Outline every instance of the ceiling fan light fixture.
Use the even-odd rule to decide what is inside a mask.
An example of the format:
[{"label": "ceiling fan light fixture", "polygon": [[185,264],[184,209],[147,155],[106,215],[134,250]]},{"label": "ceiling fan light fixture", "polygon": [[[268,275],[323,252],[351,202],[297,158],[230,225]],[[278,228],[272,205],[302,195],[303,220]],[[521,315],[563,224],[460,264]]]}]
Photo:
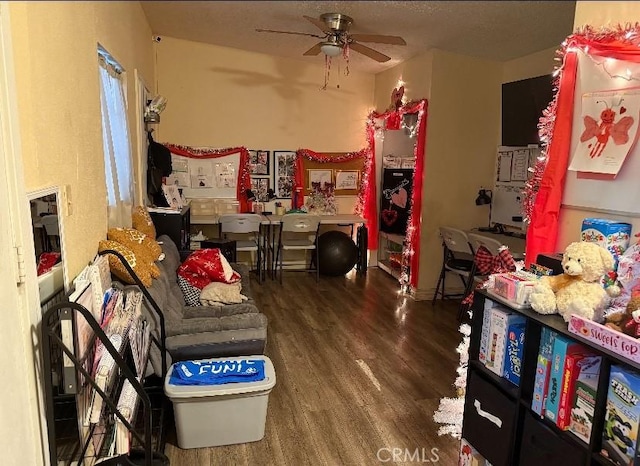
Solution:
[{"label": "ceiling fan light fixture", "polygon": [[326,55],[332,57],[339,56],[342,52],[342,47],[332,42],[323,42],[320,47],[322,52]]}]

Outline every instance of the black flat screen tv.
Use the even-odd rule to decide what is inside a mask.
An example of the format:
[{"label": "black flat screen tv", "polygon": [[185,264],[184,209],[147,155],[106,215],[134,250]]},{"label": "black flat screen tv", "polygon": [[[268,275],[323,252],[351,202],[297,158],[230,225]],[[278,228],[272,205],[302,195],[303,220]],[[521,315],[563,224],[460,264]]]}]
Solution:
[{"label": "black flat screen tv", "polygon": [[538,120],[542,115],[542,111],[546,108],[553,98],[553,79],[551,74],[502,84],[502,146],[526,146],[530,144],[539,144],[538,127]]}]

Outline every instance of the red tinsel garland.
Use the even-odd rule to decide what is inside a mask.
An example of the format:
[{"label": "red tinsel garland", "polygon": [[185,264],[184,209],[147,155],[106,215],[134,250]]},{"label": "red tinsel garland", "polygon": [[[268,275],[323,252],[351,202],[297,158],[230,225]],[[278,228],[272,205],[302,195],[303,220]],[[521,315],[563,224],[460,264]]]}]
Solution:
[{"label": "red tinsel garland", "polygon": [[176,155],[197,159],[203,159],[218,158],[238,153],[240,153],[239,168],[238,176],[236,185],[237,199],[240,203],[240,210],[243,212],[248,211],[248,201],[246,193],[251,188],[250,167],[250,160],[248,148],[243,147],[239,147],[219,149],[203,148],[196,148],[168,143],[163,143],[163,145]]},{"label": "red tinsel garland", "polygon": [[[375,165],[374,152],[368,147],[359,151],[335,155],[331,155],[315,152],[309,149],[300,149],[296,151],[296,155],[294,178],[294,188],[302,186],[304,177],[303,158],[314,162],[323,163],[339,163],[346,162],[361,158],[364,159],[363,176],[354,211],[355,215],[360,215],[367,220],[368,236],[368,249],[377,249],[378,237],[377,211],[376,204],[376,189],[375,182],[370,184],[370,180],[375,180]],[[293,208],[301,207],[303,203],[303,196],[299,195],[297,205],[292,204]]]},{"label": "red tinsel garland", "polygon": [[411,204],[403,252],[402,269],[399,279],[403,291],[409,291],[409,287],[417,288],[420,247],[422,190],[424,173],[424,155],[426,140],[427,108],[428,104],[426,98],[405,104],[397,110],[389,110],[383,113],[373,112],[369,115],[367,123],[367,134],[370,149],[375,155],[375,119],[381,119],[385,120],[385,129],[400,129],[403,114],[418,113],[417,134],[426,136],[417,138],[414,148],[414,180],[411,198]]},{"label": "red tinsel garland", "polygon": [[[556,54],[561,64],[554,70],[556,93],[553,100],[543,112],[538,124],[540,139],[543,146],[542,152],[533,169],[532,176],[525,185],[524,192],[523,215],[530,224],[527,234],[527,246],[526,253],[527,263],[535,259],[540,252],[555,251],[560,207],[563,191],[571,137],[571,121],[566,121],[573,109],[575,97],[573,87],[576,77],[577,64],[575,51],[580,50],[587,55],[611,58],[640,63],[640,23],[628,23],[611,28],[596,28],[585,26],[567,37]],[[562,109],[559,104],[559,98],[562,94]]]}]

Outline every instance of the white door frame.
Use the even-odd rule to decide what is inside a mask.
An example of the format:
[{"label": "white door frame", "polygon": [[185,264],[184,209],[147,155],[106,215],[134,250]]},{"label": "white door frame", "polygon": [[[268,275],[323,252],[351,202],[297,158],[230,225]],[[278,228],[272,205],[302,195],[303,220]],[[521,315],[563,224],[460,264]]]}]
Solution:
[{"label": "white door frame", "polygon": [[[30,210],[25,188],[20,136],[10,28],[9,5],[7,1],[0,1],[0,198],[4,201],[0,213],[0,272],[4,276],[0,283],[0,337],[2,344],[0,355],[0,371],[7,376],[1,385],[3,395],[0,399],[0,450],[3,456],[3,464],[13,464],[48,465],[46,421],[42,392],[42,366],[39,353],[39,324],[41,317],[38,293],[36,268]],[[17,280],[7,280],[6,276],[14,276]]]}]

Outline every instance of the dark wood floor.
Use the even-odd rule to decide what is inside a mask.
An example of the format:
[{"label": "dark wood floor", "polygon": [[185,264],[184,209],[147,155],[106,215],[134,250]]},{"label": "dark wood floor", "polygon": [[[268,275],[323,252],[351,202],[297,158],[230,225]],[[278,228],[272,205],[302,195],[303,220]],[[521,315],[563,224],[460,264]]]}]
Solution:
[{"label": "dark wood floor", "polygon": [[455,351],[461,337],[457,330],[455,303],[438,304],[433,308],[429,302],[416,302],[397,295],[397,281],[378,269],[370,269],[366,277],[350,276],[337,278],[321,277],[319,284],[310,274],[285,272],[283,285],[270,281],[263,284],[253,283],[253,292],[260,307],[269,319],[267,353],[276,367],[277,383],[269,398],[265,438],[260,442],[213,448],[182,450],[170,439],[165,451],[173,465],[361,465],[410,463],[389,461],[391,449],[407,449],[410,455],[418,449],[423,458],[432,460],[431,449],[436,448],[440,465],[457,465],[458,442],[450,437],[439,437],[432,417],[442,396],[454,396],[453,382],[459,357]]}]

